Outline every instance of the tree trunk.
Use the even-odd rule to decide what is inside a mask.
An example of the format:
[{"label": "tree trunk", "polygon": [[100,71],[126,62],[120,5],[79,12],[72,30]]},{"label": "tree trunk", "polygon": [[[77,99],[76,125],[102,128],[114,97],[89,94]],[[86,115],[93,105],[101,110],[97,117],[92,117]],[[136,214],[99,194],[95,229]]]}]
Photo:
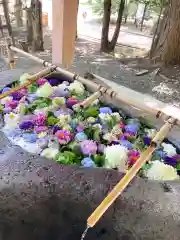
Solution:
[{"label": "tree trunk", "polygon": [[10,37],[11,37],[13,45],[15,45],[15,41],[13,35],[12,28],[9,15],[8,3],[7,0],[2,0],[3,9],[5,18],[8,31]]},{"label": "tree trunk", "polygon": [[143,26],[146,12],[147,10],[148,4],[146,2],[144,9],[142,18],[141,22],[141,26],[140,30],[142,31],[143,30]]},{"label": "tree trunk", "polygon": [[27,41],[28,45],[32,45],[33,38],[33,34],[32,19],[32,13],[31,8],[26,8],[26,25],[27,37]]},{"label": "tree trunk", "polygon": [[33,35],[32,46],[32,51],[42,51],[44,50],[43,43],[43,38],[42,21],[42,5],[40,1],[38,0],[31,0],[31,4],[32,18],[31,16],[32,24]]},{"label": "tree trunk", "polygon": [[157,36],[151,48],[151,57],[155,59],[158,59],[162,61],[166,64],[180,64],[180,13],[179,15],[180,9],[180,1],[178,0],[169,0],[169,2],[165,10],[163,19],[159,25],[157,33]]},{"label": "tree trunk", "polygon": [[109,32],[110,19],[111,15],[111,0],[104,0],[104,8],[103,23],[102,28],[101,45],[101,49],[99,49],[103,52],[108,52],[109,46],[109,42],[108,38]]},{"label": "tree trunk", "polygon": [[109,43],[109,37],[108,39],[109,32],[109,28],[111,12],[111,0],[104,0],[104,10],[103,25],[102,30],[101,47],[101,51],[106,52],[110,52],[114,51],[118,38],[120,32],[121,22],[122,24],[123,13],[125,5],[125,0],[121,0],[118,13],[118,17],[116,23],[116,27],[111,41]]},{"label": "tree trunk", "polygon": [[22,1],[20,0],[16,0],[14,7],[15,11],[16,25],[17,27],[21,27],[23,25],[22,16]]}]

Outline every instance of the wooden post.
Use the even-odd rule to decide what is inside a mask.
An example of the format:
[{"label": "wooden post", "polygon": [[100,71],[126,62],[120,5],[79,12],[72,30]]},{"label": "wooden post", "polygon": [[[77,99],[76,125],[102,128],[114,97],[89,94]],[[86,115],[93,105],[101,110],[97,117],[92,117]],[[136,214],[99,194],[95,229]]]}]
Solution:
[{"label": "wooden post", "polygon": [[6,41],[7,49],[8,57],[9,65],[11,70],[14,69],[15,63],[14,56],[14,52],[10,49],[11,43],[12,43],[10,38],[7,38]]},{"label": "wooden post", "polygon": [[77,18],[78,0],[52,0],[52,26],[53,24],[52,33],[52,57],[53,63],[58,65],[61,64],[66,68],[68,68],[73,63],[75,44],[76,35],[77,23]]}]

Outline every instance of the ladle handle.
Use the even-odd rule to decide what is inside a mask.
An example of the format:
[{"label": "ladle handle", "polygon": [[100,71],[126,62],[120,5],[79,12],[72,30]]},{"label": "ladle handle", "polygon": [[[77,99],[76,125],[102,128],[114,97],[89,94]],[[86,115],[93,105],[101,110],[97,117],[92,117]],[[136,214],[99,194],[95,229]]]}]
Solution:
[{"label": "ladle handle", "polygon": [[151,156],[154,151],[156,148],[157,143],[162,142],[163,140],[167,135],[171,129],[174,123],[174,122],[173,118],[172,121],[169,121],[164,124],[156,135],[152,142],[152,145],[149,147],[144,151],[136,162],[129,170],[120,181],[112,190],[108,195],[96,209],[88,219],[86,224],[90,227],[94,227],[94,226],[106,211],[112,204],[123,191],[128,185],[131,181],[136,175],[141,168]]}]

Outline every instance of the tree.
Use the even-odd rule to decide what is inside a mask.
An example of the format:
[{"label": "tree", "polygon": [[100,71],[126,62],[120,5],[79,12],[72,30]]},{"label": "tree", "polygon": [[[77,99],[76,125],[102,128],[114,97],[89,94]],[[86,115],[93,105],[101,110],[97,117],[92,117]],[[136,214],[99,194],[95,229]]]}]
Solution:
[{"label": "tree", "polygon": [[119,34],[122,21],[124,8],[125,6],[125,0],[121,0],[119,5],[118,14],[115,30],[111,41],[109,41],[109,29],[111,13],[111,9],[112,3],[111,5],[111,0],[104,0],[104,7],[103,24],[102,29],[101,46],[101,51],[106,52],[113,52],[116,45]]},{"label": "tree", "polygon": [[9,13],[8,3],[7,0],[2,0],[3,9],[5,18],[8,31],[10,37],[11,37],[13,45],[15,45],[15,41],[13,35],[11,23]]},{"label": "tree", "polygon": [[162,63],[169,64],[180,64],[180,13],[180,1],[178,0],[168,0],[168,3],[164,11],[164,15],[161,21],[157,30],[157,34],[153,44],[152,43],[151,52],[151,58],[159,59],[160,60],[164,62]]},{"label": "tree", "polygon": [[16,25],[17,27],[21,27],[23,25],[22,16],[22,1],[20,0],[16,0],[15,3],[14,7],[15,11]]}]

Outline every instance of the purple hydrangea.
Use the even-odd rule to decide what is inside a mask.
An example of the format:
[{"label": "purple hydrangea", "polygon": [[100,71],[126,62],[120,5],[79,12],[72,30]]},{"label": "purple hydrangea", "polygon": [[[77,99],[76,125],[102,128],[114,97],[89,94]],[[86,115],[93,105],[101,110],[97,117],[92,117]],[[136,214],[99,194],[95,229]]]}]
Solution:
[{"label": "purple hydrangea", "polygon": [[34,126],[34,123],[31,121],[25,121],[21,123],[20,122],[19,128],[22,130],[28,131],[29,130],[33,130]]},{"label": "purple hydrangea", "polygon": [[97,150],[97,145],[94,141],[90,140],[84,140],[80,145],[82,153],[85,155],[90,156],[96,154]]},{"label": "purple hydrangea", "polygon": [[127,140],[121,140],[121,142],[120,142],[122,146],[126,147],[127,149],[132,150],[133,148],[133,147],[132,143]]},{"label": "purple hydrangea", "polygon": [[146,135],[143,139],[145,145],[150,145],[151,141],[151,140],[152,139],[147,136]]},{"label": "purple hydrangea", "polygon": [[61,83],[59,79],[53,78],[51,79],[48,80],[48,81],[51,86],[57,86]]},{"label": "purple hydrangea", "polygon": [[125,130],[126,132],[131,134],[136,135],[139,128],[137,124],[127,124],[129,125],[125,125]]},{"label": "purple hydrangea", "polygon": [[175,156],[169,157],[170,156],[165,156],[164,159],[164,163],[172,166],[175,168],[176,167],[178,162],[177,163],[177,158]]},{"label": "purple hydrangea", "polygon": [[107,114],[111,114],[112,113],[112,109],[109,107],[102,107],[99,109],[100,113]]},{"label": "purple hydrangea", "polygon": [[82,166],[87,167],[96,167],[96,165],[93,160],[89,157],[84,158],[81,162]]},{"label": "purple hydrangea", "polygon": [[38,138],[37,134],[33,133],[25,133],[24,135],[23,133],[23,138],[25,142],[31,143],[35,143],[36,142]]}]

